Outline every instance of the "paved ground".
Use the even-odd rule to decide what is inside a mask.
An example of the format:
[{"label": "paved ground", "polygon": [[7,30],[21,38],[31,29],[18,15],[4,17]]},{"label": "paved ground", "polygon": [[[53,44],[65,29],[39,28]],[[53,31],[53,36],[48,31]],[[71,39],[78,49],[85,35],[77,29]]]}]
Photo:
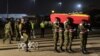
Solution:
[{"label": "paved ground", "polygon": [[17,48],[17,45],[15,41],[14,40],[13,44],[9,44],[5,43],[7,44],[2,44],[2,42],[0,39],[0,56],[75,56],[73,55],[78,56],[100,56],[100,38],[98,37],[92,37],[88,38],[88,43],[87,47],[89,52],[91,53],[89,54],[83,54],[80,52],[80,48],[79,43],[80,45],[80,40],[78,39],[74,39],[73,44],[73,51],[74,49],[75,53],[69,53],[65,52],[57,53],[53,51],[53,42],[52,38],[38,38],[33,41],[38,41],[39,43],[39,50],[37,50],[33,51],[33,50],[30,52],[26,52],[22,50],[19,51]]},{"label": "paved ground", "polygon": [[[18,50],[17,47],[17,42],[13,41],[13,44],[9,44],[5,43],[5,44],[2,43],[2,39],[0,39],[0,56],[100,56],[100,34],[92,34],[90,35],[89,35],[87,47],[89,52],[91,53],[87,54],[82,54],[80,48],[80,39],[74,39],[73,43],[73,47],[72,47],[75,52],[76,53],[70,53],[64,52],[58,53],[54,52],[53,47],[53,42],[54,44],[53,39],[53,38],[49,36],[50,37],[46,36],[45,38],[37,38],[33,40],[39,42],[39,50],[31,50],[31,52],[26,52],[22,50]],[[63,48],[65,49],[64,46]]]}]

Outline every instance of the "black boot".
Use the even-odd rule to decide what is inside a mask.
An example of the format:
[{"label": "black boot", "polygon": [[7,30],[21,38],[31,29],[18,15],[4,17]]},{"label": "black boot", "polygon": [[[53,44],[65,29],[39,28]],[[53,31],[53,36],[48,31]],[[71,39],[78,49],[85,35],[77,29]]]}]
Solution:
[{"label": "black boot", "polygon": [[70,53],[68,49],[66,47],[65,52],[66,52]]},{"label": "black boot", "polygon": [[87,51],[83,50],[82,53],[85,54],[89,54]]},{"label": "black boot", "polygon": [[58,53],[60,53],[60,52],[56,47],[54,51]]},{"label": "black boot", "polygon": [[5,40],[3,40],[3,45],[5,42]]},{"label": "black boot", "polygon": [[64,49],[61,47],[60,46],[60,51],[64,52]]},{"label": "black boot", "polygon": [[70,46],[69,51],[70,53],[74,52]]},{"label": "black boot", "polygon": [[87,50],[83,48],[82,51],[83,54],[88,54]]}]

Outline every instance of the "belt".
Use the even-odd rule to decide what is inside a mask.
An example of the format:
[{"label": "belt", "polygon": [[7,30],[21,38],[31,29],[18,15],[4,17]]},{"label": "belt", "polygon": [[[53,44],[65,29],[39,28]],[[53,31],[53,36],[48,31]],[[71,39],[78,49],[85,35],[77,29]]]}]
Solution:
[{"label": "belt", "polygon": [[56,29],[53,31],[58,32],[62,32],[62,30],[60,29]]}]

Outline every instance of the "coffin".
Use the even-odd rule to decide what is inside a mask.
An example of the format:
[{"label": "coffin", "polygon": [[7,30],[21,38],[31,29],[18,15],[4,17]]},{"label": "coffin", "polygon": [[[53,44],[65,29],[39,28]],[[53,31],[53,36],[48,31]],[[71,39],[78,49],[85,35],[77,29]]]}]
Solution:
[{"label": "coffin", "polygon": [[88,21],[89,23],[90,18],[89,20],[90,16],[86,14],[66,14],[54,13],[55,14],[51,14],[50,17],[51,22],[54,23],[54,22],[57,16],[58,17],[59,17],[62,23],[63,23],[68,19],[66,18],[71,17],[72,18],[74,23],[77,24],[81,23],[81,22],[83,19]]}]

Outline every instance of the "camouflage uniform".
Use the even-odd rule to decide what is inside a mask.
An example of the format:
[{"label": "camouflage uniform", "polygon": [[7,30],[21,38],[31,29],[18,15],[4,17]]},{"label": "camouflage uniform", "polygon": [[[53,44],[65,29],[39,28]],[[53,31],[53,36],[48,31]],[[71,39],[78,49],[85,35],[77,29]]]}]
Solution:
[{"label": "camouflage uniform", "polygon": [[6,23],[4,28],[5,32],[5,36],[3,40],[3,44],[5,41],[6,40],[9,38],[9,43],[11,43],[11,37],[12,33],[11,22],[10,21]]},{"label": "camouflage uniform", "polygon": [[84,20],[83,22],[79,24],[78,29],[79,27],[79,36],[81,40],[81,48],[83,53],[87,53],[86,47],[88,34],[87,22],[86,24]]},{"label": "camouflage uniform", "polygon": [[56,51],[58,51],[57,48],[58,38],[60,41],[60,48],[62,51],[63,41],[63,30],[61,26],[61,23],[59,22],[55,22],[54,25],[54,32],[53,30],[54,38],[54,47]]},{"label": "camouflage uniform", "polygon": [[18,29],[19,25],[18,27],[18,21],[16,21],[15,24],[15,34],[16,40],[19,40],[20,39],[19,28]]},{"label": "camouflage uniform", "polygon": [[64,32],[65,44],[66,51],[72,51],[71,47],[72,45],[72,41],[74,37],[74,32],[73,23],[69,22],[71,21],[68,21],[64,22],[64,27],[65,31]]}]

